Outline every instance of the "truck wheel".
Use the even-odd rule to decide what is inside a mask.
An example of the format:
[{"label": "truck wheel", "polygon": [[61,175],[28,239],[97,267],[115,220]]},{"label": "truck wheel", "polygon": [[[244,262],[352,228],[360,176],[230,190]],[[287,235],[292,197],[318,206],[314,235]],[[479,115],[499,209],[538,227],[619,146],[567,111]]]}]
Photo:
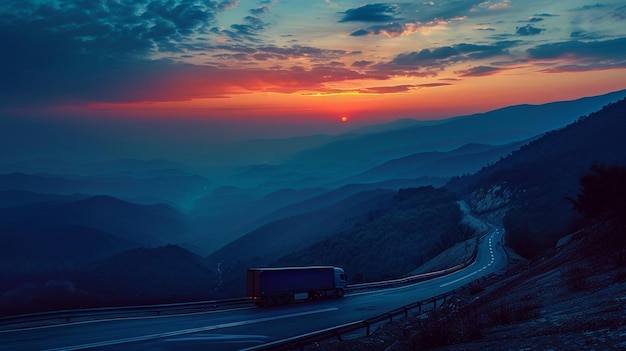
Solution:
[{"label": "truck wheel", "polygon": [[272,296],[270,296],[266,298],[265,305],[267,307],[271,307],[276,306],[277,302],[276,298]]},{"label": "truck wheel", "polygon": [[335,296],[339,298],[343,297],[345,292],[344,293],[344,289],[339,288],[335,290]]},{"label": "truck wheel", "polygon": [[277,305],[285,305],[289,303],[290,302],[290,298],[289,295],[285,294],[286,295],[281,295],[278,297],[277,298]]}]

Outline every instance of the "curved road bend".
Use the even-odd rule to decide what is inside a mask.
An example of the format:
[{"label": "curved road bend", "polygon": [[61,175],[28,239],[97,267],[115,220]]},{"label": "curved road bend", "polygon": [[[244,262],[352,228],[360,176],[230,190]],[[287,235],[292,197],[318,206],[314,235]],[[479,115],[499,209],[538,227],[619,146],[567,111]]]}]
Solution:
[{"label": "curved road bend", "polygon": [[415,302],[433,297],[455,289],[498,270],[506,265],[507,257],[502,245],[503,229],[490,225],[490,231],[479,242],[477,259],[473,264],[462,270],[446,276],[406,286],[374,291],[347,294],[344,298],[313,302],[307,302],[272,308],[245,307],[227,310],[180,315],[96,321],[0,332],[3,350],[52,350],[61,351],[94,349],[99,350],[237,350],[373,317]]}]

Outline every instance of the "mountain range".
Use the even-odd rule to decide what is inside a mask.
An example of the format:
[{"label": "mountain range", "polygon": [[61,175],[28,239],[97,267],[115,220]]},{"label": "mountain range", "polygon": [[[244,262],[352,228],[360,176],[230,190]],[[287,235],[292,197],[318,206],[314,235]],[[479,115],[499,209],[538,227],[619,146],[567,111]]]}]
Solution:
[{"label": "mountain range", "polygon": [[[318,136],[307,139],[308,149],[299,140],[255,141],[255,147],[263,144],[285,148],[295,142],[302,146],[281,153],[281,163],[255,164],[222,171],[216,179],[201,169],[164,160],[127,160],[79,165],[49,160],[0,165],[0,255],[0,303],[12,308],[1,313],[19,313],[58,308],[225,297],[240,295],[245,269],[253,265],[328,264],[343,265],[362,281],[401,276],[442,250],[471,235],[471,230],[461,225],[457,200],[464,199],[474,211],[506,225],[508,244],[528,258],[552,245],[567,232],[576,216],[566,198],[576,196],[579,179],[593,163],[626,164],[624,90],[602,96],[536,106],[520,105],[480,114],[427,123],[403,122],[334,137]],[[408,240],[422,246],[417,256],[399,248]],[[153,280],[162,293],[145,291]],[[376,259],[383,252],[394,259],[381,262]],[[378,255],[367,246],[382,250]]]},{"label": "mountain range", "polygon": [[539,250],[554,246],[559,237],[568,232],[568,224],[573,220],[575,215],[567,198],[574,198],[579,190],[579,179],[589,172],[592,164],[615,165],[626,165],[626,99],[617,102],[609,104],[601,110],[581,117],[575,122],[546,134],[491,166],[483,169],[475,174],[453,179],[446,187],[465,197],[476,212],[486,214],[495,212],[503,220],[508,234],[507,239],[514,249],[527,256],[531,256]]}]

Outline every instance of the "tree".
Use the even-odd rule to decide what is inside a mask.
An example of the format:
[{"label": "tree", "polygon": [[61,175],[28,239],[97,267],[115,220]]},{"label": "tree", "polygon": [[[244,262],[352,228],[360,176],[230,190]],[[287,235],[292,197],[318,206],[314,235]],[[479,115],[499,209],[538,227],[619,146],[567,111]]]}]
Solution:
[{"label": "tree", "polygon": [[626,218],[626,168],[618,165],[609,166],[597,164],[594,164],[591,168],[589,173],[580,178],[580,190],[576,199],[568,198],[572,204],[574,209],[592,220],[598,220],[618,218]]}]

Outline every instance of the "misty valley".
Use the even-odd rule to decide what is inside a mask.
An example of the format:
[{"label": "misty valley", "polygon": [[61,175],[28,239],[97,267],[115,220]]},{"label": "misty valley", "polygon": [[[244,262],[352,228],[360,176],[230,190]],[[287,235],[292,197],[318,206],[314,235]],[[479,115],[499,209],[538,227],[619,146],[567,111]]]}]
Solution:
[{"label": "misty valley", "polygon": [[[76,163],[60,160],[42,159],[0,164],[0,315],[5,316],[61,310],[229,299],[246,296],[246,272],[253,267],[341,267],[342,288],[328,293],[343,296],[346,285],[383,281],[458,265],[472,256],[472,245],[485,230],[468,219],[468,212],[505,228],[504,240],[516,268],[546,265],[574,234],[582,238],[567,251],[573,255],[589,255],[605,275],[624,265],[624,242],[626,182],[626,91],[552,104],[514,106],[477,115],[458,117],[434,123],[404,122],[325,138],[311,148],[302,147],[301,139],[255,141],[246,145],[258,150],[259,145],[292,149],[274,160],[222,168],[157,159],[151,160],[123,159],[97,163]],[[471,331],[424,340],[413,336],[410,341],[433,347],[478,340],[483,331],[471,326],[478,319],[481,325],[500,325],[492,307],[483,307],[481,314],[468,307],[462,317],[421,325],[424,334],[436,325],[439,330]],[[576,295],[589,286],[579,257],[574,268],[560,268],[562,278]],[[537,305],[513,302],[514,311],[495,311],[523,319],[537,317]],[[498,298],[516,299],[521,292],[497,293]],[[619,271],[610,279],[623,282]],[[534,299],[525,294],[522,301]]]},{"label": "misty valley", "polygon": [[[481,231],[466,221],[460,200],[473,212],[506,228],[506,244],[520,256],[530,259],[555,246],[562,237],[588,224],[572,203],[581,190],[581,178],[598,165],[626,167],[626,90],[610,94],[549,104],[513,106],[476,115],[452,118],[435,123],[402,123],[337,135],[256,141],[238,146],[248,151],[249,164],[222,168],[199,161],[193,164],[161,159],[146,160],[126,159],[95,163],[40,159],[0,164],[0,315],[11,315],[55,310],[181,302],[244,297],[247,268],[323,265],[343,267],[351,284],[404,277],[452,246],[474,238]],[[281,149],[280,157],[268,162],[262,147]]]}]

